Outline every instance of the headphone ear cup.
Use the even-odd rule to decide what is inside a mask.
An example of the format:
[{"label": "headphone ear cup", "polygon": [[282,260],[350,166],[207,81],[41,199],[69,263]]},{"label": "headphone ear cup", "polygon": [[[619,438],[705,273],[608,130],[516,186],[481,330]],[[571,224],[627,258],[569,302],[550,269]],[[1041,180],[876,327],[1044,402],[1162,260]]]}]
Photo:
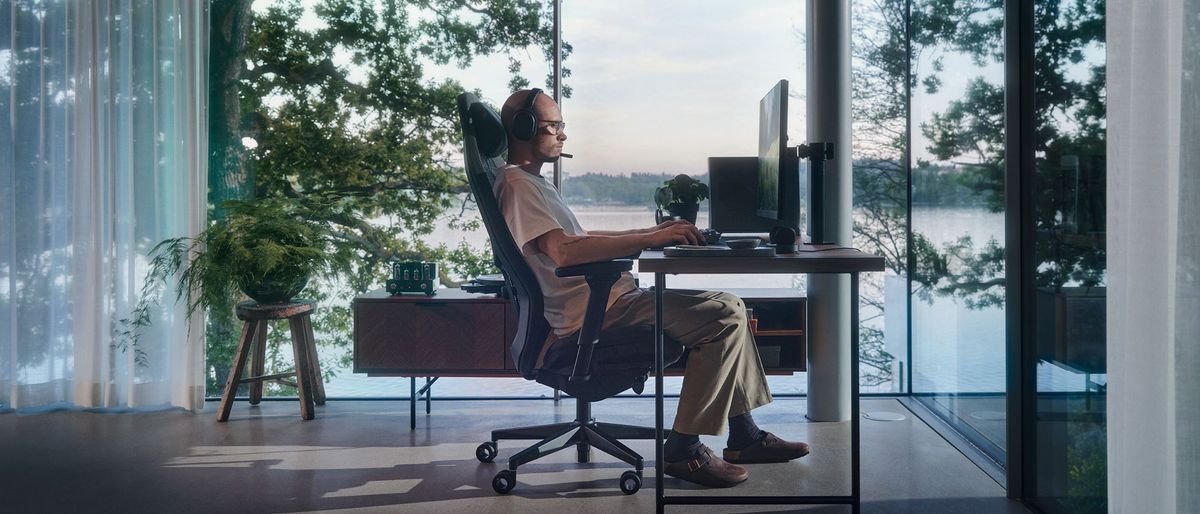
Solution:
[{"label": "headphone ear cup", "polygon": [[524,141],[528,141],[532,139],[536,133],[537,121],[536,115],[533,111],[526,109],[522,109],[515,113],[513,119],[513,135],[519,140]]}]

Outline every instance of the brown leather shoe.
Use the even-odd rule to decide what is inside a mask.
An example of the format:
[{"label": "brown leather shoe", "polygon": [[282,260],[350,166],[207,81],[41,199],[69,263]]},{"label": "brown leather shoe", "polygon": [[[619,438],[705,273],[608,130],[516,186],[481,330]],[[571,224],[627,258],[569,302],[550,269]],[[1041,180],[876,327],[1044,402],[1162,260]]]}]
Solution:
[{"label": "brown leather shoe", "polygon": [[707,487],[720,488],[732,487],[748,479],[750,473],[745,468],[731,464],[719,458],[708,447],[701,445],[697,456],[691,460],[679,462],[667,462],[664,467],[664,474]]},{"label": "brown leather shoe", "polygon": [[786,441],[768,432],[760,440],[741,450],[732,450],[728,448],[723,450],[724,459],[731,463],[743,464],[748,463],[771,463],[784,462],[805,456],[810,452],[810,447],[807,443]]}]

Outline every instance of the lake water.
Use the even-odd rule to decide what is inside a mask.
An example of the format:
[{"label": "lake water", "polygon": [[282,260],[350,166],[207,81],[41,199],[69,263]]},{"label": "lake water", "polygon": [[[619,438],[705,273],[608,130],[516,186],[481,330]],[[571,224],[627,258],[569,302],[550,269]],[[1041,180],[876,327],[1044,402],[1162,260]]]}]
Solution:
[{"label": "lake water", "polygon": [[[916,392],[1003,392],[1005,383],[1004,310],[998,307],[970,309],[954,298],[937,297],[930,303],[913,299],[913,387]],[[978,246],[993,237],[1003,242],[1004,214],[973,208],[942,208],[914,207],[913,227],[939,246],[970,233]],[[888,351],[897,357],[893,380],[874,387],[863,387],[864,392],[894,392],[900,390],[900,364],[907,368],[904,307],[905,283],[901,277],[864,276],[863,294],[884,295],[887,307],[899,311],[867,321],[885,332]],[[550,396],[551,390],[539,384],[521,379],[491,378],[442,378],[434,387],[434,396]],[[800,275],[684,275],[668,277],[668,287],[702,289],[777,287],[804,288],[804,277]],[[328,396],[344,397],[383,396],[408,396],[409,386],[408,378],[368,377],[345,369],[338,369],[338,375],[326,387]],[[624,206],[578,206],[573,208],[582,226],[592,230],[618,230],[653,226],[653,210]],[[443,223],[429,237],[429,242],[456,245],[462,240],[478,248],[485,247],[487,239],[484,231],[466,232],[448,227]],[[1051,366],[1039,366],[1039,381],[1061,390],[1082,390],[1083,377]],[[804,373],[791,376],[771,376],[768,380],[775,394],[804,394],[807,388]],[[668,378],[664,381],[666,393],[678,393],[682,378]],[[653,274],[638,274],[642,287],[653,284]],[[697,224],[707,227],[707,212],[701,212]],[[328,355],[322,362],[336,362],[335,355]],[[864,309],[862,316],[865,320],[872,315]],[[653,394],[651,382],[645,394]]]}]

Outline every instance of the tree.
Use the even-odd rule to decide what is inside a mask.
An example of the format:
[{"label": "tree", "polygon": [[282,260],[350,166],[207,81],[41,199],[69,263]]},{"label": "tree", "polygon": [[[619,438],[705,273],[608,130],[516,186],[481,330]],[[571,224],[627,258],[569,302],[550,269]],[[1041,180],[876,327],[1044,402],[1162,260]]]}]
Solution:
[{"label": "tree", "polygon": [[[1036,270],[1036,286],[1057,290],[1070,283],[1088,287],[1102,284],[1105,266],[1104,238],[1105,64],[1088,61],[1088,53],[1101,53],[1105,35],[1104,0],[1034,2],[1035,49],[1034,70],[1035,90],[1034,148],[1036,163],[1034,207],[1035,255],[1040,262]],[[986,200],[991,210],[1000,211],[1004,209],[1004,88],[978,78],[971,81],[963,96],[920,128],[932,143],[928,149],[937,159],[948,160],[970,155],[978,163],[967,167],[962,182]],[[966,3],[949,0],[920,0],[913,9],[913,45],[931,46],[942,45],[967,55],[977,62],[1002,63],[1002,2],[978,0]],[[961,296],[972,306],[1003,305],[1003,250],[994,240],[976,251],[971,240],[963,240],[952,252],[960,264],[948,282],[938,286],[944,293]],[[935,74],[923,79],[927,92],[936,93],[941,85]]]},{"label": "tree", "polygon": [[[220,115],[213,114],[213,161],[219,187],[255,198],[280,197],[291,199],[311,219],[330,226],[335,236],[333,252],[338,280],[319,277],[307,292],[323,305],[313,322],[323,345],[349,348],[351,296],[381,283],[387,263],[394,260],[435,260],[443,263],[444,281],[491,270],[491,259],[486,248],[431,246],[420,239],[432,231],[436,220],[446,218],[465,230],[478,229],[478,221],[461,216],[468,192],[461,169],[453,157],[461,141],[455,98],[465,87],[451,80],[433,81],[425,76],[425,63],[468,65],[479,55],[509,55],[512,88],[528,85],[514,53],[530,48],[551,52],[552,30],[547,4],[533,0],[360,0],[278,1],[263,9],[251,9],[251,0],[216,0],[213,4],[212,66]],[[212,330],[219,322],[210,325],[210,363],[223,366],[233,348],[232,334]],[[210,392],[220,385],[222,370],[214,368]]]}]

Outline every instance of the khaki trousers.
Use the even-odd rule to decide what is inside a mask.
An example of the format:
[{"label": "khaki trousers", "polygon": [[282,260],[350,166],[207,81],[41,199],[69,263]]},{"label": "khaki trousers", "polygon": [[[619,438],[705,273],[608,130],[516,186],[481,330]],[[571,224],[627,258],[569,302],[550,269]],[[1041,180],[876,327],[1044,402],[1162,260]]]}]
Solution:
[{"label": "khaki trousers", "polygon": [[[664,290],[663,295],[663,331],[666,336],[682,344],[689,351],[679,403],[672,429],[686,434],[718,435],[723,433],[728,417],[742,414],[772,401],[758,351],[746,317],[745,306],[740,298],[730,293],[686,290]],[[604,328],[655,323],[655,295],[653,290],[637,289],[618,298],[606,313]]]}]

